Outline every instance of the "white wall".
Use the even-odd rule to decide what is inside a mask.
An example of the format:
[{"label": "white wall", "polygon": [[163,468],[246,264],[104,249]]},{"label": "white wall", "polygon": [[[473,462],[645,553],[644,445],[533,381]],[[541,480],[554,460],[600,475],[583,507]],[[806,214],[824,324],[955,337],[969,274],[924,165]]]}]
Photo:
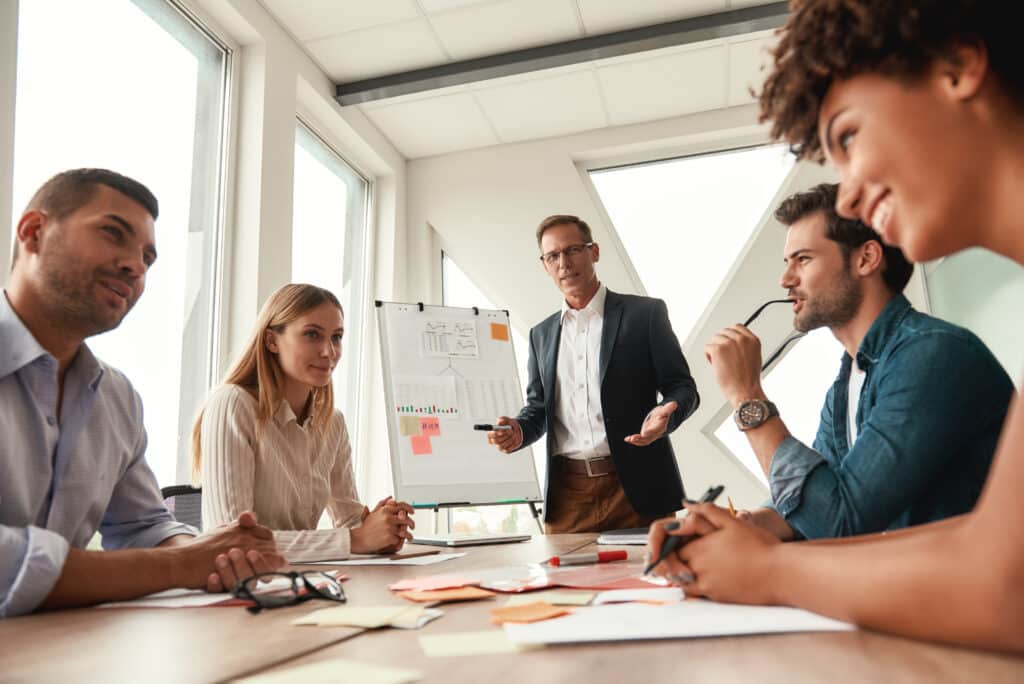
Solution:
[{"label": "white wall", "polygon": [[[437,246],[446,250],[497,305],[510,309],[514,326],[524,332],[559,307],[561,297],[540,266],[533,232],[541,217],[555,213],[578,214],[591,224],[596,240],[603,247],[597,273],[612,290],[637,293],[643,289],[620,247],[585,169],[764,142],[767,136],[756,124],[755,107],[745,106],[640,125],[620,127],[559,138],[487,148],[410,161],[408,169],[409,252],[417,257],[410,264],[410,282],[414,300],[439,302]],[[732,458],[721,453],[701,432],[723,403],[700,352],[708,331],[736,321],[762,300],[765,288],[776,294],[784,230],[762,230],[744,259],[743,275],[722,293],[713,315],[705,319],[693,344],[683,347],[702,396],[702,407],[672,437],[688,492],[700,491],[712,483],[724,483],[737,505],[752,506],[763,501],[767,491]],[[765,332],[781,339],[787,330]],[[810,167],[806,174],[822,173],[819,167]]]},{"label": "white wall", "polygon": [[971,249],[927,265],[928,294],[934,314],[972,330],[987,344],[1019,387],[1019,381],[1024,368],[1024,321],[1019,313],[1024,295],[1024,269],[1009,259],[981,249]]}]

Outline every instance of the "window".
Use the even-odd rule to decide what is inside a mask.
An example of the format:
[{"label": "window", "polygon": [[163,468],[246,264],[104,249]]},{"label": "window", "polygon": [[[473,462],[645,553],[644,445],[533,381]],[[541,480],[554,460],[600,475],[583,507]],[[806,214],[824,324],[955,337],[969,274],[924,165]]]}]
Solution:
[{"label": "window", "polygon": [[76,0],[35,0],[20,3],[14,173],[14,207],[19,213],[37,187],[56,172],[77,167],[108,167],[145,183],[159,199],[161,212],[156,228],[159,259],[148,274],[145,294],[118,329],[91,339],[88,343],[98,356],[126,373],[142,396],[149,447],[147,457],[161,486],[189,480],[189,434],[193,419],[211,383],[212,324],[220,228],[222,137],[227,56],[226,49],[165,0],[113,0],[89,4]]},{"label": "window", "polygon": [[743,248],[747,243],[793,164],[793,157],[785,152],[785,146],[769,146],[703,155],[591,172],[591,179],[625,249],[648,295],[666,300],[673,328],[681,342],[691,333]]},{"label": "window", "polygon": [[[786,426],[795,438],[809,446],[814,442],[825,397],[837,377],[844,349],[828,328],[818,328],[796,341],[764,378],[762,382],[766,394],[777,406]],[[748,469],[766,486],[767,479],[746,437],[736,426],[729,413],[715,431],[715,437]]]},{"label": "window", "polygon": [[[682,342],[693,334],[707,308],[729,276],[729,272],[768,211],[774,208],[771,203],[792,170],[794,159],[783,146],[775,145],[727,151],[591,172],[592,181],[616,229],[616,233],[648,294],[666,300],[674,330]],[[827,330],[812,333],[795,344],[764,380],[766,392],[777,404],[788,426],[799,439],[812,443],[824,395],[834,378],[841,348]],[[735,427],[729,411],[724,411],[722,422],[716,425],[714,438],[763,484],[768,483],[744,435]]]},{"label": "window", "polygon": [[345,311],[345,336],[342,356],[334,377],[335,403],[346,415],[354,417],[358,396],[358,373],[361,349],[358,343],[363,329],[363,243],[366,227],[369,184],[320,138],[300,122],[296,128],[292,238],[292,281],[312,284],[330,290],[338,297]]},{"label": "window", "polygon": [[[452,532],[465,533],[488,533],[511,532],[534,533],[537,528],[528,505],[514,505],[504,506],[496,505],[450,509],[449,528]],[[447,254],[442,253],[442,302],[446,306],[498,309],[502,308],[491,302]],[[513,327],[512,332],[520,383],[525,402],[525,390],[528,383],[528,362],[529,348],[527,339]],[[545,443],[542,439],[532,445],[538,477],[543,481],[547,460]]]}]

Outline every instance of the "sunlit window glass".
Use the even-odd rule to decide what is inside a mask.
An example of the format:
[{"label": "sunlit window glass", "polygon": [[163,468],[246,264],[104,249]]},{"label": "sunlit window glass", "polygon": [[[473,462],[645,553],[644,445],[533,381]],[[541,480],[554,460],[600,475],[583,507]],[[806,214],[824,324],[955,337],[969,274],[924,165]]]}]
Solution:
[{"label": "sunlit window glass", "polygon": [[354,415],[358,394],[359,344],[363,317],[362,288],[363,241],[366,227],[368,183],[321,139],[300,122],[296,129],[294,172],[292,249],[292,281],[312,284],[328,289],[338,297],[345,311],[345,333],[342,356],[334,376],[336,406],[349,416],[349,429],[354,430]]},{"label": "sunlit window glass", "polygon": [[211,326],[220,207],[221,145],[227,52],[166,0],[106,0],[97,3],[78,0],[23,0],[19,5],[14,181],[15,219],[33,193],[50,175],[76,167],[107,167],[146,183],[159,200],[161,213],[155,228],[159,259],[148,275],[145,293],[118,329],[88,340],[97,356],[126,373],[142,397],[149,445],[147,457],[162,486],[189,480],[187,432],[210,383]]}]

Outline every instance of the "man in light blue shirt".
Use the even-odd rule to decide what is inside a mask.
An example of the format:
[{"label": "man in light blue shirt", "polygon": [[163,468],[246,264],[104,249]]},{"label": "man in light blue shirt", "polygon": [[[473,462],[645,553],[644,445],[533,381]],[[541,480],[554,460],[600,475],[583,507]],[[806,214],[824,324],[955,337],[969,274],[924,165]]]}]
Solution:
[{"label": "man in light blue shirt", "polygon": [[[158,211],[156,198],[138,182],[107,170],[83,169],[57,174],[36,193],[18,223],[12,272],[0,302],[0,617],[133,597],[177,586],[221,591],[242,577],[279,568],[284,561],[276,552],[271,533],[248,512],[232,524],[197,537],[194,529],[176,522],[163,504],[155,478],[144,458],[146,443],[140,398],[124,375],[95,358],[83,340],[117,326],[143,292],[146,272],[155,259],[154,224]],[[106,552],[83,550],[98,529]]]}]

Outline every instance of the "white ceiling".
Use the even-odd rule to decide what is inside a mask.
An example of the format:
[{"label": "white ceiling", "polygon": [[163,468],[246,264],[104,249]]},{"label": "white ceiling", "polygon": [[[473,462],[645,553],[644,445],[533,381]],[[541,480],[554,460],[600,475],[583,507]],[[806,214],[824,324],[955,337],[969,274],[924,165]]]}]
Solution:
[{"label": "white ceiling", "polygon": [[[763,32],[508,77],[357,105],[407,158],[417,158],[473,148],[569,134],[603,127],[648,121],[752,102],[749,90],[758,80],[772,34]],[[768,3],[758,0],[260,0],[335,82],[347,82],[716,12]]]}]

